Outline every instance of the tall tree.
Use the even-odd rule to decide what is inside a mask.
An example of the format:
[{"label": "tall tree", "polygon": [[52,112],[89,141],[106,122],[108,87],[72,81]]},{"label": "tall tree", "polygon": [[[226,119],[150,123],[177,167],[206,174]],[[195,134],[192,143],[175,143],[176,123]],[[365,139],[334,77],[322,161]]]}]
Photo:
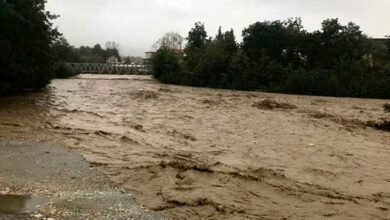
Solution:
[{"label": "tall tree", "polygon": [[56,63],[75,62],[79,62],[79,59],[77,55],[76,50],[74,47],[69,44],[65,38],[61,36],[57,39],[54,42],[52,46],[52,52],[54,60]]},{"label": "tall tree", "polygon": [[198,23],[195,23],[195,27],[191,29],[189,33],[188,33],[186,49],[189,52],[204,49],[207,39],[207,32],[206,32],[204,24],[200,22],[196,22]]},{"label": "tall tree", "polygon": [[317,69],[321,68],[328,69],[344,69],[354,61],[358,61],[367,53],[366,48],[367,37],[363,34],[359,26],[353,23],[350,23],[346,26],[341,25],[338,19],[327,19],[322,24],[322,28],[320,31],[314,32],[311,36],[314,43],[311,49],[312,53],[308,55],[313,67]]},{"label": "tall tree", "polygon": [[218,32],[216,36],[216,40],[221,40],[219,41],[223,40],[223,37],[222,28],[223,27],[219,26]]},{"label": "tall tree", "polygon": [[105,60],[106,60],[111,57],[116,57],[120,63],[121,60],[121,57],[119,51],[119,44],[114,41],[110,42],[108,42],[106,43],[106,47]]},{"label": "tall tree", "polygon": [[16,0],[8,1],[4,0],[0,2],[0,44],[2,51],[0,54],[0,67],[1,71],[0,78],[0,93],[26,88],[30,88],[35,89],[44,87],[50,82],[52,66],[54,60],[51,54],[51,47],[54,41],[60,34],[53,28],[50,20],[56,17],[45,10],[45,0]]},{"label": "tall tree", "polygon": [[171,32],[167,33],[155,43],[152,47],[153,50],[157,50],[163,47],[169,48],[173,50],[182,50],[182,46],[184,38],[178,33],[174,32]]},{"label": "tall tree", "polygon": [[[281,61],[285,61],[287,56],[288,57],[294,54],[298,54],[299,48],[298,49],[300,34],[302,33],[302,29],[301,22],[299,18],[295,19],[291,19],[287,21],[270,21],[258,22],[249,26],[249,27],[243,30],[243,43],[242,47],[247,56],[254,62],[255,62],[265,56],[269,57],[273,60]],[[290,63],[288,59],[286,63]]]},{"label": "tall tree", "polygon": [[386,49],[388,58],[390,61],[390,35],[388,35],[386,41]]},{"label": "tall tree", "polygon": [[234,31],[232,28],[231,30],[224,33],[223,36],[223,40],[225,45],[225,49],[227,50],[230,55],[233,55],[233,53],[237,52],[238,48],[238,47],[234,33]]},{"label": "tall tree", "polygon": [[195,27],[190,30],[188,34],[187,40],[186,51],[186,55],[187,66],[191,71],[196,68],[202,56],[202,54],[206,46],[207,40],[207,36],[208,36],[203,23],[199,22],[197,22],[196,24],[195,22]]}]

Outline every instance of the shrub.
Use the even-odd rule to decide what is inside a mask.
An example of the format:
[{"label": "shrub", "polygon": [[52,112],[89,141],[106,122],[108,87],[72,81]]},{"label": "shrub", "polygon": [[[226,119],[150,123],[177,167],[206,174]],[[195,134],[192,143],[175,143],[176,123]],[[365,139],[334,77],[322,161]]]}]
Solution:
[{"label": "shrub", "polygon": [[65,67],[65,64],[61,63],[54,65],[53,71],[54,77],[57,78],[63,79],[73,77],[79,74],[74,72]]},{"label": "shrub", "polygon": [[324,71],[308,71],[304,69],[299,69],[297,70],[293,70],[288,76],[284,87],[285,91],[292,93],[302,94],[315,95],[327,95],[328,91],[324,89],[325,84],[329,82],[329,73]]},{"label": "shrub", "polygon": [[163,47],[158,50],[153,56],[151,60],[153,76],[157,79],[163,81],[163,82],[174,83],[180,83],[183,81],[179,78],[181,78],[180,73],[182,73],[181,68],[179,63],[179,59],[178,54],[177,54],[170,49],[169,48],[165,48]]}]

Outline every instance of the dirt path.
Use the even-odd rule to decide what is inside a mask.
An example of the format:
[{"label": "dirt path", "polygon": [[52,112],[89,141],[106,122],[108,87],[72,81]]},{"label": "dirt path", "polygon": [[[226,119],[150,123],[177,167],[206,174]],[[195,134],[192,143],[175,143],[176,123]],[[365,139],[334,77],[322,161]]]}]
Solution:
[{"label": "dirt path", "polygon": [[320,218],[339,219],[390,219],[390,134],[364,126],[368,120],[379,121],[386,117],[382,109],[385,100],[314,97],[219,90],[162,85],[146,77],[119,77],[85,75],[78,79],[54,81],[47,93],[3,99],[0,103],[0,137],[16,140],[63,144],[81,154],[115,183],[131,191],[140,203],[173,219],[316,219]]}]

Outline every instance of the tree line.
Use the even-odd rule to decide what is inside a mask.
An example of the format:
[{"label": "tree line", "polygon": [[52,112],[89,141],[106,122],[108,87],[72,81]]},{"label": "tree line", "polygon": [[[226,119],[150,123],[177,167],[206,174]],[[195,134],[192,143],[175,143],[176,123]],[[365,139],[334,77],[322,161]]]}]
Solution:
[{"label": "tree line", "polygon": [[[119,51],[119,44],[113,41],[105,43],[105,49],[100,44],[96,44],[92,47],[88,46],[81,46],[77,48],[74,47],[69,44],[64,37],[59,37],[54,43],[52,47],[52,52],[55,57],[56,62],[54,70],[54,75],[58,78],[67,78],[76,74],[69,71],[71,70],[66,69],[64,63],[96,63],[117,62],[127,64],[143,64],[143,57],[130,56],[122,57]],[[110,60],[110,58],[114,58],[116,60]]]},{"label": "tree line", "polygon": [[300,18],[293,19],[257,22],[244,29],[242,33],[243,41],[237,44],[233,30],[223,32],[220,27],[217,36],[209,37],[203,23],[197,22],[188,34],[186,47],[183,54],[164,45],[159,48],[152,58],[152,66],[154,77],[163,82],[186,85],[245,90],[258,90],[299,94],[383,98],[390,98],[390,39],[377,40],[369,38],[361,31],[359,26],[351,22],[345,25],[341,24],[338,19],[328,19],[323,21],[321,30],[309,32],[304,29]]},{"label": "tree line", "polygon": [[[65,68],[63,63],[68,62],[99,63],[104,63],[110,57],[115,57],[121,62],[121,57],[118,49],[119,45],[114,42],[107,42],[104,49],[98,43],[93,47],[83,46],[76,48],[70,45],[57,29],[53,27],[52,20],[58,17],[52,14],[45,9],[46,0],[0,0],[0,46],[1,50],[0,57],[0,95],[23,90],[35,90],[43,88],[50,83],[50,80],[54,78],[63,78],[75,75]],[[130,64],[132,58],[127,57],[125,61]],[[134,60],[139,60],[139,58],[134,58]]]},{"label": "tree line", "polygon": [[[117,62],[122,62],[121,57],[119,51],[119,45],[115,42],[107,42],[105,49],[99,44],[95,44],[93,47],[85,46],[80,46],[78,49],[70,45],[65,38],[61,36],[55,40],[51,48],[53,55],[55,59],[55,63],[53,71],[55,78],[66,78],[76,75],[65,67],[65,63],[106,63],[110,57],[115,57]],[[127,62],[131,62],[130,58],[126,58]]]},{"label": "tree line", "polygon": [[23,0],[2,0],[0,3],[0,44],[1,51],[0,56],[0,95],[13,91],[28,89],[36,89],[44,87],[49,83],[52,76],[52,65],[55,60],[51,51],[51,47],[53,43],[60,35],[58,31],[52,27],[51,19],[57,18],[45,10],[45,0],[31,0],[27,1]]},{"label": "tree line", "polygon": [[62,62],[88,63],[104,63],[111,57],[115,57],[121,63],[121,57],[119,51],[119,44],[115,42],[107,42],[105,49],[99,44],[95,44],[93,47],[85,46],[81,46],[78,48],[71,46],[64,37],[59,37],[54,43],[52,49],[53,49],[53,53],[56,57],[56,61],[61,63]]}]

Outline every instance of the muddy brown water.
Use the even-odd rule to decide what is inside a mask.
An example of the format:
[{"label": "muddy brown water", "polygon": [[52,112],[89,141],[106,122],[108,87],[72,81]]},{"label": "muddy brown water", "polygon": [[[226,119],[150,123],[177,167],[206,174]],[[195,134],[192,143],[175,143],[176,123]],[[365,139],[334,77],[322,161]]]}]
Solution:
[{"label": "muddy brown water", "polygon": [[[173,219],[390,219],[390,133],[376,130],[363,125],[368,121],[379,121],[388,117],[381,108],[388,100],[315,97],[220,90],[163,85],[146,76],[123,76],[83,75],[73,79],[54,80],[47,90],[32,94],[22,94],[0,98],[0,139],[65,145],[81,154],[115,183],[131,191],[140,203]],[[262,104],[266,100],[272,100],[279,108],[265,108]]]}]

